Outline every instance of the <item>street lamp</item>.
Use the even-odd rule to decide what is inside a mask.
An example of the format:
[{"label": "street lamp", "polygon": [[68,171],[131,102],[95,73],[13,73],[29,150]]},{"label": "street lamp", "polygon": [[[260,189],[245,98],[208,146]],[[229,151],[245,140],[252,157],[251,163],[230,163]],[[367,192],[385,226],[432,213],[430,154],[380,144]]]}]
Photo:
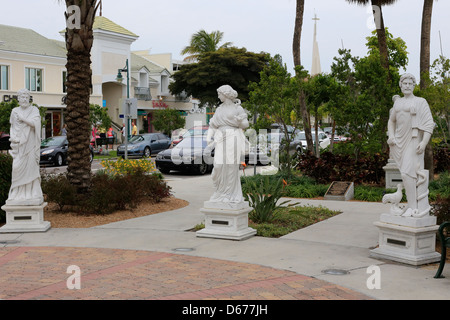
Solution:
[{"label": "street lamp", "polygon": [[126,72],[127,74],[127,97],[125,115],[124,115],[126,123],[125,130],[126,131],[125,138],[125,159],[128,159],[128,140],[130,124],[129,123],[130,119],[130,115],[129,84],[129,71],[128,60],[127,58],[125,68],[121,69],[118,69],[118,73],[116,79],[119,83],[122,83],[123,79],[122,72]]}]

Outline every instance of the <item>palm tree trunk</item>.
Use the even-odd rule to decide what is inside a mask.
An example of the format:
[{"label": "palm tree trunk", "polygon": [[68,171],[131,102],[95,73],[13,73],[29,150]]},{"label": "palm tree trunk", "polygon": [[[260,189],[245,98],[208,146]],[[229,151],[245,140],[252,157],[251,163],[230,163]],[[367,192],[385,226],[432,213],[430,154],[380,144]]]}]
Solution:
[{"label": "palm tree trunk", "polygon": [[[301,65],[301,49],[300,51],[301,37],[303,20],[304,8],[304,0],[296,0],[296,14],[294,31],[293,42],[293,52],[294,64],[296,67]],[[314,154],[313,144],[310,126],[309,119],[309,115],[307,109],[306,102],[305,93],[301,90],[299,97],[300,111],[304,127],[305,134],[307,143],[307,150]],[[302,78],[300,81],[304,81]],[[299,76],[299,74],[296,75]]]},{"label": "palm tree trunk", "polygon": [[67,75],[67,97],[66,101],[67,107],[67,112],[66,121],[68,129],[67,136],[69,145],[68,152],[68,178],[71,184],[77,187],[78,193],[84,193],[89,190],[91,181],[91,168],[89,151],[90,135],[89,111],[91,90],[92,86],[91,79],[92,74],[90,53],[93,41],[93,35],[92,28],[97,8],[96,4],[97,0],[85,0],[81,1],[73,0],[66,0],[66,6],[77,5],[80,7],[80,29],[66,29],[67,65],[66,63]]},{"label": "palm tree trunk", "polygon": [[390,81],[389,67],[389,63],[387,43],[385,29],[383,16],[382,11],[382,5],[381,0],[372,0],[372,5],[377,6],[378,6],[379,10],[379,25],[377,25],[376,33],[377,33],[378,42],[380,54],[381,62],[382,65],[388,73],[388,80]]},{"label": "palm tree trunk", "polygon": [[429,77],[430,61],[430,40],[433,3],[434,0],[424,0],[423,10],[422,15],[421,40],[420,55],[420,89],[425,89],[427,85],[426,81]]},{"label": "palm tree trunk", "polygon": [[[421,42],[420,55],[420,89],[425,90],[428,84],[430,64],[430,42],[431,26],[433,3],[434,0],[424,0],[422,16]],[[434,180],[434,166],[433,151],[430,142],[427,146],[425,152],[425,167],[429,172],[429,179],[430,181]]]}]

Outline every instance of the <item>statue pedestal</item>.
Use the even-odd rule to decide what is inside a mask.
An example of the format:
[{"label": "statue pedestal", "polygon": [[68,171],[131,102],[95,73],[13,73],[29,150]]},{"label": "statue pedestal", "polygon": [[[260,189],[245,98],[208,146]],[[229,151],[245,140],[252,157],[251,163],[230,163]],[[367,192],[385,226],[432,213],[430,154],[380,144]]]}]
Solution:
[{"label": "statue pedestal", "polygon": [[389,159],[387,164],[383,168],[385,172],[385,185],[386,189],[396,189],[398,184],[403,182],[400,171],[399,170],[393,159]]},{"label": "statue pedestal", "polygon": [[248,227],[248,213],[254,210],[249,206],[248,202],[244,202],[237,204],[218,203],[206,201],[203,208],[200,211],[205,214],[205,228],[196,232],[197,237],[215,238],[219,239],[238,240],[245,240],[255,235],[257,231],[252,228]]},{"label": "statue pedestal", "polygon": [[389,214],[381,214],[380,221],[373,223],[379,228],[379,247],[370,252],[371,257],[390,260],[416,266],[436,262],[440,260],[441,255],[435,251],[436,233],[439,227],[436,223],[436,217],[432,216],[428,216],[421,218],[417,218],[397,216]]},{"label": "statue pedestal", "polygon": [[50,227],[50,222],[44,221],[43,219],[44,217],[43,210],[47,205],[46,201],[40,205],[5,205],[1,207],[6,213],[6,224],[0,228],[0,233],[13,233],[36,232],[43,232],[47,231]]}]

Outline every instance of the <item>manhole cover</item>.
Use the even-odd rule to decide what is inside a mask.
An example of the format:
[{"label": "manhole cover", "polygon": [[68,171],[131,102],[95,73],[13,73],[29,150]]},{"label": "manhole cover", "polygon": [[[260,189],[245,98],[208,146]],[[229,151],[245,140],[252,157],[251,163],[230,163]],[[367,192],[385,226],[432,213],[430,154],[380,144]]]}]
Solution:
[{"label": "manhole cover", "polygon": [[15,244],[20,242],[21,241],[15,240],[0,240],[0,244]]},{"label": "manhole cover", "polygon": [[176,248],[174,249],[173,250],[173,251],[182,252],[188,252],[196,250],[193,248]]},{"label": "manhole cover", "polygon": [[329,269],[321,271],[326,274],[333,275],[345,275],[349,273],[348,271],[340,269]]}]

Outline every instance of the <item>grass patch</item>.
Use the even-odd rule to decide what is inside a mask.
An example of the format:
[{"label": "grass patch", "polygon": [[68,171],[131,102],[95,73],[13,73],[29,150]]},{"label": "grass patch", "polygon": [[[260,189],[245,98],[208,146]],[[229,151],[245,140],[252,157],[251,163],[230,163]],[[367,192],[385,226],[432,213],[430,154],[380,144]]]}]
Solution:
[{"label": "grass patch", "polygon": [[115,158],[117,158],[117,150],[109,150],[109,154],[105,155],[106,154],[99,154],[95,153],[94,155],[94,159],[105,160]]},{"label": "grass patch", "polygon": [[[276,209],[275,217],[271,222],[259,223],[254,223],[253,221],[249,221],[249,227],[253,228],[257,231],[256,235],[258,236],[270,238],[278,238],[303,228],[307,227],[316,223],[327,219],[341,213],[340,211],[335,211],[319,206],[320,207],[306,206],[300,206],[296,207],[282,207]],[[191,231],[199,231],[205,227],[204,222],[195,226]]]},{"label": "grass patch", "polygon": [[306,206],[298,206],[300,207],[279,208],[277,209],[276,218],[269,223],[255,223],[250,221],[249,226],[257,230],[257,236],[273,238],[277,238],[327,219],[341,213],[340,211],[335,211],[319,206],[320,207]]}]

